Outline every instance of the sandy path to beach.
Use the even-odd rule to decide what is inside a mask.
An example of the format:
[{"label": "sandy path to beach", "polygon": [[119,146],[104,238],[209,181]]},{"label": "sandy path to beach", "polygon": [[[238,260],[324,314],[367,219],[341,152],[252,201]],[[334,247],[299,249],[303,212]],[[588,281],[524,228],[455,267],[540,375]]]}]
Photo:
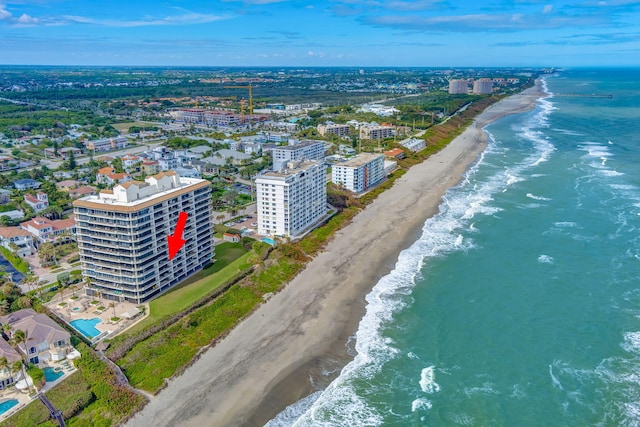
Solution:
[{"label": "sandy path to beach", "polygon": [[443,150],[419,165],[413,167],[387,191],[354,218],[353,222],[339,232],[326,248],[284,289],[239,325],[218,345],[210,349],[180,377],[174,379],[138,414],[127,423],[128,427],[147,426],[179,426],[198,427],[221,426],[261,426],[287,406],[310,392],[313,382],[322,387],[329,379],[321,373],[333,370],[336,374],[351,358],[347,353],[346,344],[354,333],[365,309],[365,297],[378,280],[393,268],[400,251],[410,246],[417,238],[426,219],[437,213],[442,197],[448,189],[460,182],[462,176],[486,146],[486,135],[481,128],[505,115],[531,110],[540,94],[539,87],[534,87],[491,106],[481,114],[472,125]]}]

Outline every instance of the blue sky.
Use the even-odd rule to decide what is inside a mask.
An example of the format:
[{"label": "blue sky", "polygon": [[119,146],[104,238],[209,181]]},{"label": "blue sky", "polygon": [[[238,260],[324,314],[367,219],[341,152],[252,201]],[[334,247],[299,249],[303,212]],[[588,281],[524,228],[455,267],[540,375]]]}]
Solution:
[{"label": "blue sky", "polygon": [[577,1],[497,0],[493,1],[417,0],[243,0],[189,1],[167,0],[0,0],[0,64],[92,65],[293,66],[569,66],[640,65],[640,0],[585,0]]}]

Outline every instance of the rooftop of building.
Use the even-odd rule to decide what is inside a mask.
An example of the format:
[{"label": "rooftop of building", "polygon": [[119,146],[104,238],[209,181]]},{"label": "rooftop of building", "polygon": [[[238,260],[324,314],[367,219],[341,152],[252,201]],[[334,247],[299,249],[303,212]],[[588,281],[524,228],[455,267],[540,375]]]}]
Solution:
[{"label": "rooftop of building", "polygon": [[334,167],[338,166],[351,167],[359,167],[364,165],[378,158],[383,158],[384,156],[383,154],[371,153],[362,153],[344,162],[336,164]]},{"label": "rooftop of building", "polygon": [[211,185],[208,181],[202,179],[181,177],[174,171],[166,171],[146,178],[145,182],[135,181],[115,185],[113,190],[102,190],[99,194],[86,196],[73,202],[74,207],[105,208],[109,210],[135,211],[182,193]]},{"label": "rooftop of building", "polygon": [[324,146],[324,141],[320,140],[302,140],[297,144],[293,145],[281,146],[276,147],[277,149],[293,151],[304,147],[313,145],[318,144],[323,144]]},{"label": "rooftop of building", "polygon": [[294,161],[288,163],[288,167],[279,171],[268,171],[258,176],[257,181],[261,178],[276,179],[283,179],[288,177],[293,176],[301,172],[304,172],[315,166],[319,165],[319,162],[315,161]]}]

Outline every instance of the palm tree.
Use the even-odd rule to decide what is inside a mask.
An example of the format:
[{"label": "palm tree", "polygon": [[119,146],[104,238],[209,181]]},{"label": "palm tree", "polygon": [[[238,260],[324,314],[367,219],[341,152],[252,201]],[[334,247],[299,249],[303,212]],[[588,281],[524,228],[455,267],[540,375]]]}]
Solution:
[{"label": "palm tree", "polygon": [[[26,358],[28,354],[27,343],[28,339],[28,335],[25,331],[18,329],[12,335],[11,344],[15,347],[17,351],[21,356],[23,360],[15,362],[12,366],[14,370],[22,370],[23,379],[24,379],[30,392],[31,392],[31,388],[27,379],[27,375],[25,370]],[[25,347],[24,352],[19,345],[21,343],[23,343]],[[18,367],[18,369],[14,368]]]},{"label": "palm tree", "polygon": [[113,309],[113,316],[115,319],[116,315],[115,308],[115,303],[113,302],[112,301],[109,305],[109,307]]},{"label": "palm tree", "polygon": [[4,299],[0,301],[0,316],[4,316],[4,315],[8,314],[9,310],[9,304],[7,300],[5,299]]},{"label": "palm tree", "polygon": [[1,356],[3,357],[0,357],[0,371],[4,371],[4,370],[8,369],[8,361],[6,357],[5,356]]}]

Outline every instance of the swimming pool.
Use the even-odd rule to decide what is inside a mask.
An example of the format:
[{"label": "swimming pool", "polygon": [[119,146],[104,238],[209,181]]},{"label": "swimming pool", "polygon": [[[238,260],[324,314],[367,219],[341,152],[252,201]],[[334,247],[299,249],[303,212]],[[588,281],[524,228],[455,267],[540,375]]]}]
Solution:
[{"label": "swimming pool", "polygon": [[98,324],[101,323],[101,319],[97,318],[91,319],[80,319],[69,322],[72,326],[86,337],[90,339],[100,334],[99,330],[94,327]]},{"label": "swimming pool", "polygon": [[10,399],[0,403],[0,414],[2,414],[6,412],[10,409],[17,405],[19,401],[15,399]]},{"label": "swimming pool", "polygon": [[44,370],[45,378],[47,382],[51,382],[56,381],[56,380],[64,375],[64,372],[60,369],[59,371],[55,371],[54,368],[48,367],[47,366]]},{"label": "swimming pool", "polygon": [[276,244],[275,240],[274,240],[270,238],[262,238],[261,241],[270,244],[272,246],[274,246]]}]

